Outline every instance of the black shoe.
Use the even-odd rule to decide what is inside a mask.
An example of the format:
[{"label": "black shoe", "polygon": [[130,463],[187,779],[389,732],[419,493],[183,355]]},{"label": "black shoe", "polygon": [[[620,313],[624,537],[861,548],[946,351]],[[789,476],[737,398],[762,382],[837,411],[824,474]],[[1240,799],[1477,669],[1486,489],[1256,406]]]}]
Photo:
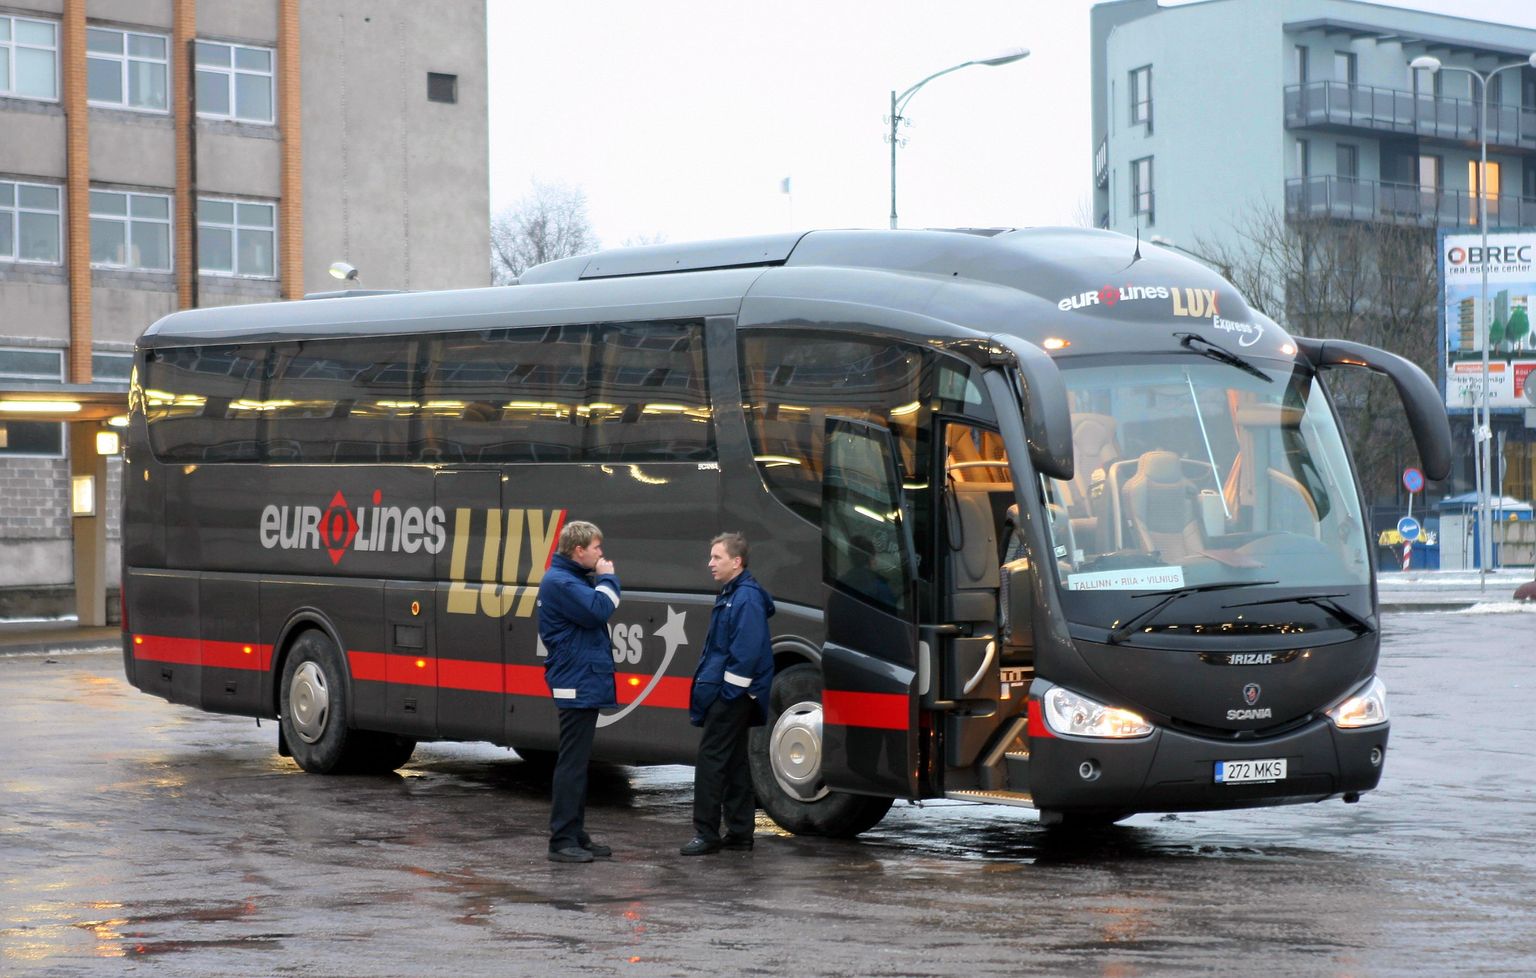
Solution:
[{"label": "black shoe", "polygon": [[696,837],[680,848],[680,854],[688,856],[711,854],[719,851],[721,847],[721,842],[717,840],[707,840],[701,837]]},{"label": "black shoe", "polygon": [[550,850],[547,857],[550,861],[566,863],[589,863],[593,861],[593,853],[581,847],[568,847],[558,850]]},{"label": "black shoe", "polygon": [[752,851],[754,844],[754,838],[750,835],[739,836],[727,834],[722,840],[721,847],[726,850],[735,851]]},{"label": "black shoe", "polygon": [[580,847],[596,858],[611,858],[613,850],[609,846],[589,840]]}]

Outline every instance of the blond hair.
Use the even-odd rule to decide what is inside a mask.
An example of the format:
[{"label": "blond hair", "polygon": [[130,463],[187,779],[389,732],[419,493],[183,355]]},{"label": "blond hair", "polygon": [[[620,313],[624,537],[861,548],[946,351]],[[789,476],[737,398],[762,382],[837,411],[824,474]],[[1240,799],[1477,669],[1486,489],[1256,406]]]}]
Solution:
[{"label": "blond hair", "polygon": [[723,545],[729,557],[741,558],[743,568],[747,566],[748,560],[748,544],[744,535],[739,532],[723,532],[714,537],[711,541],[711,548],[717,544]]},{"label": "blond hair", "polygon": [[558,541],[557,550],[560,555],[568,557],[579,547],[589,546],[594,540],[601,541],[603,535],[599,527],[589,521],[571,521],[562,528]]}]

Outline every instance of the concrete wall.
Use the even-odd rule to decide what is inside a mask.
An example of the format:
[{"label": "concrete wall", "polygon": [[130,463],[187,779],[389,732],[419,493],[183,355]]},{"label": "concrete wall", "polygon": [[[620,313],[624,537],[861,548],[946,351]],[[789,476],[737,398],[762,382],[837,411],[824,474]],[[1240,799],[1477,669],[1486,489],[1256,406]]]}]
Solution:
[{"label": "concrete wall", "polygon": [[[302,9],[305,227],[305,291],[327,291],[337,284],[326,273],[330,264],[343,259],[360,269],[360,285],[369,288],[438,289],[489,285],[489,220],[485,16],[483,0],[457,0],[425,6],[403,0],[362,0],[344,5],[305,4]],[[458,104],[431,103],[426,98],[428,71],[458,75]]]}]

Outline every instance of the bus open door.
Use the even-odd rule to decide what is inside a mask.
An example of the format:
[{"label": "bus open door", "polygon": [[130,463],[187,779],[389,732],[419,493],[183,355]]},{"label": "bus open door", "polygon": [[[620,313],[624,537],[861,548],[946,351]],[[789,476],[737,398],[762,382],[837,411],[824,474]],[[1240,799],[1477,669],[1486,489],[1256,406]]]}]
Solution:
[{"label": "bus open door", "polygon": [[901,503],[901,486],[893,437],[886,428],[850,419],[829,418],[826,423],[826,446],[822,488],[822,556],[826,639],[822,654],[824,729],[823,780],[831,789],[894,797],[916,797],[918,789],[918,732],[919,658],[913,546]]}]

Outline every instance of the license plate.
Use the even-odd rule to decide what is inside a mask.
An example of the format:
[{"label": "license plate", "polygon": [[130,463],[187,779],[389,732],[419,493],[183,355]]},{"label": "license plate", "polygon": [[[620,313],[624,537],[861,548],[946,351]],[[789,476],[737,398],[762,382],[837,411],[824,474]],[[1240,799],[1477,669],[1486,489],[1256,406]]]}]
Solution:
[{"label": "license plate", "polygon": [[1214,769],[1214,782],[1219,783],[1259,783],[1272,782],[1285,779],[1287,775],[1287,760],[1283,758],[1273,759],[1216,761]]}]

